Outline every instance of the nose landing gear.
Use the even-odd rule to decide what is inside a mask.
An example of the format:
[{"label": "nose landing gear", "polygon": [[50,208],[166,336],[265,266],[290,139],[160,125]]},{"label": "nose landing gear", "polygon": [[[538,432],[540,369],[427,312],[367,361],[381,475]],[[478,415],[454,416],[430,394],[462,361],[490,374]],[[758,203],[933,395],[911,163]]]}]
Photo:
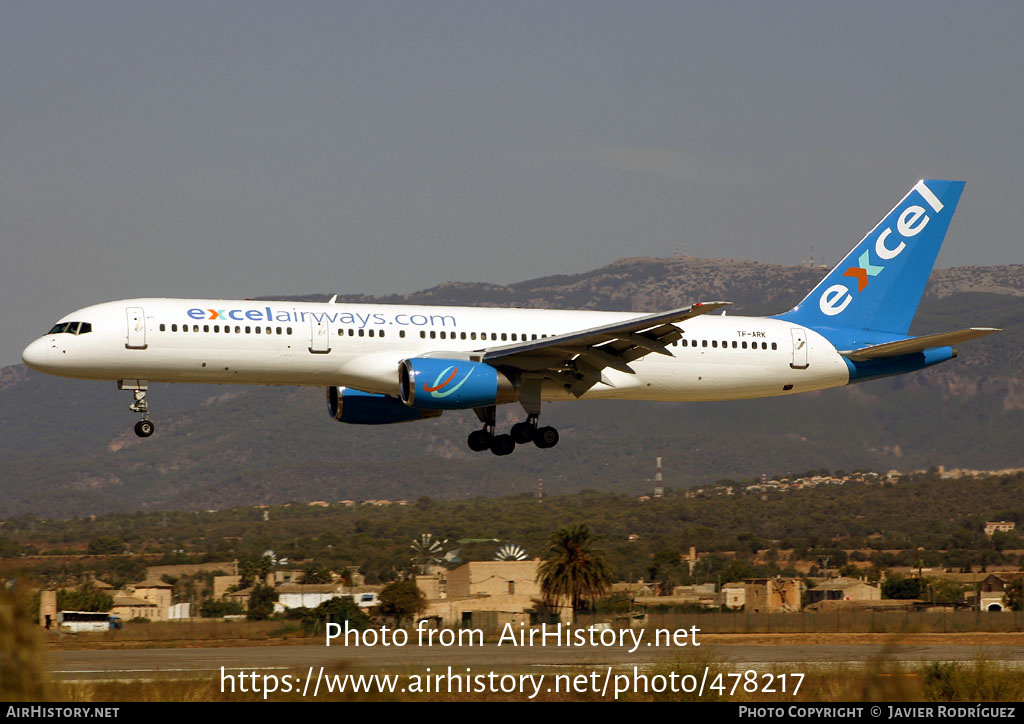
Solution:
[{"label": "nose landing gear", "polygon": [[147,438],[155,432],[155,425],[149,418],[147,394],[148,390],[148,384],[146,380],[119,380],[118,388],[124,390],[131,390],[133,394],[133,401],[130,405],[129,409],[142,415],[142,419],[134,425],[134,433],[141,438]]}]

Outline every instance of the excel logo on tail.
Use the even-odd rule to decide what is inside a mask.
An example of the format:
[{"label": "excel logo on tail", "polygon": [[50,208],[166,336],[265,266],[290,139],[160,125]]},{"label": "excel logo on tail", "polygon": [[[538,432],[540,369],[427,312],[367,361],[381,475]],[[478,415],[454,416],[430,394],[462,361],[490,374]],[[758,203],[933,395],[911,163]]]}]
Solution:
[{"label": "excel logo on tail", "polygon": [[455,393],[462,387],[472,374],[472,369],[456,384],[446,389],[456,378],[458,374],[458,368],[454,366],[449,366],[440,372],[432,385],[423,384],[423,391],[430,394],[433,399],[443,399]]},{"label": "excel logo on tail", "polygon": [[[886,263],[898,257],[907,247],[907,243],[923,231],[931,219],[923,205],[912,204],[901,209],[902,203],[883,221],[887,223],[872,243],[867,239],[858,247],[863,249],[857,259],[858,265],[849,267],[841,273],[840,277],[849,277],[856,280],[856,293],[862,293],[869,285],[871,280],[884,272]],[[824,315],[833,316],[840,314],[853,300],[853,290],[845,283],[836,283],[826,288],[819,298],[819,308]],[[923,181],[918,181],[907,198],[917,192],[934,213],[940,213],[944,207],[938,198]]]}]

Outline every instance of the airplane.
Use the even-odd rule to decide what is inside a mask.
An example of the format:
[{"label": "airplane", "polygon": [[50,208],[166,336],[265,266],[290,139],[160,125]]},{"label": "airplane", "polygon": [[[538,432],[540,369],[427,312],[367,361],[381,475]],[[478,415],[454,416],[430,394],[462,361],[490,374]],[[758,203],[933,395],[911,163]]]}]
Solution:
[{"label": "airplane", "polygon": [[[154,434],[147,398],[149,382],[320,386],[325,388],[329,415],[340,423],[390,424],[436,417],[447,411],[473,409],[482,425],[468,436],[469,448],[506,456],[525,443],[548,449],[559,442],[557,429],[539,424],[542,402],[578,399],[673,401],[733,400],[799,394],[911,372],[955,358],[954,345],[1001,330],[978,327],[911,338],[909,328],[964,186],[962,181],[920,180],[793,310],[767,318],[726,315],[726,301],[706,301],[659,313],[362,304],[310,302],[152,298],[112,301],[75,310],[26,347],[22,360],[34,370],[68,377],[113,381],[134,395],[129,409],[141,415],[134,432],[142,438]],[[496,405],[519,402],[526,417],[501,435],[496,430]]]}]

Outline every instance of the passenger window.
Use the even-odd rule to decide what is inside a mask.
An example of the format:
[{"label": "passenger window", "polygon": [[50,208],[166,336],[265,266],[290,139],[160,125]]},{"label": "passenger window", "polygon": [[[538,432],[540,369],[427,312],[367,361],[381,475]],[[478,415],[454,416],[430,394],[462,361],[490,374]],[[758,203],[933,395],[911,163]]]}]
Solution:
[{"label": "passenger window", "polygon": [[199,331],[199,325],[193,325],[193,330],[191,330],[195,333],[198,333]]},{"label": "passenger window", "polygon": [[718,347],[718,343],[717,340],[712,340],[712,346],[713,348],[717,348]]},{"label": "passenger window", "polygon": [[[277,327],[276,329],[276,333],[277,335],[281,335],[282,333],[282,329],[281,327]],[[340,330],[339,331],[340,333]]]},{"label": "passenger window", "polygon": [[762,342],[761,345],[762,350],[767,350],[768,346],[766,342]]},{"label": "passenger window", "polygon": [[743,349],[747,349],[748,345],[746,341],[743,341],[741,344],[741,348]]},{"label": "passenger window", "polygon": [[268,327],[265,329],[265,333],[268,335],[272,334],[272,328]]},{"label": "passenger window", "polygon": [[177,326],[176,324],[172,324],[171,326],[171,330],[172,332],[176,332],[177,330]]},{"label": "passenger window", "polygon": [[189,329],[188,325],[182,325],[182,332],[188,332],[189,330]]},{"label": "passenger window", "polygon": [[251,328],[250,326],[246,326],[245,329],[245,333],[247,334],[251,334]]},{"label": "passenger window", "polygon": [[420,334],[421,339],[426,338],[426,332],[422,330],[421,329]]},{"label": "passenger window", "polygon": [[400,338],[405,338],[406,334],[405,330],[400,330],[399,335]]},{"label": "passenger window", "polygon": [[285,329],[287,329],[287,333],[288,335],[292,335],[292,329],[293,328],[289,327]]},{"label": "passenger window", "polygon": [[463,340],[465,340],[467,339],[467,335],[465,332],[461,332],[460,338]]},{"label": "passenger window", "polygon": [[777,343],[773,342],[771,344],[771,349],[773,350],[777,350]]},{"label": "passenger window", "polygon": [[374,337],[375,335],[375,330],[371,329],[368,332],[368,333],[370,337]]},{"label": "passenger window", "polygon": [[708,341],[706,340],[702,340],[701,342],[701,346],[706,348],[708,345]]},{"label": "passenger window", "polygon": [[204,333],[209,333],[210,329],[209,325],[204,325],[203,328]]},{"label": "passenger window", "polygon": [[165,328],[165,324],[161,323],[159,327],[159,329],[161,332],[166,331]]},{"label": "passenger window", "polygon": [[220,332],[220,328],[219,325],[215,325],[213,328],[213,330],[215,333],[219,333]]},{"label": "passenger window", "polygon": [[497,333],[493,333],[492,331],[491,335],[491,339],[492,341],[496,341],[497,339]]},{"label": "passenger window", "polygon": [[442,331],[439,334],[441,339],[445,339],[446,337],[446,332]]},{"label": "passenger window", "polygon": [[435,339],[436,337],[436,332],[434,331],[430,331],[429,335],[431,339]]},{"label": "passenger window", "polygon": [[503,341],[507,341],[507,333],[501,333],[501,340]]},{"label": "passenger window", "polygon": [[471,334],[470,332],[470,339],[472,340],[476,340],[477,338],[477,334],[476,332],[472,332]]},{"label": "passenger window", "polygon": [[531,341],[533,340],[537,340],[538,339],[538,335],[536,334],[532,334]]},{"label": "passenger window", "polygon": [[364,335],[364,329],[359,329],[358,331],[358,335],[359,337],[363,337]]},{"label": "passenger window", "polygon": [[517,335],[516,333],[512,333],[511,336],[511,340],[514,341],[518,341],[517,339]]},{"label": "passenger window", "polygon": [[384,330],[379,330],[378,333],[378,337],[384,337],[385,335],[385,334]]},{"label": "passenger window", "polygon": [[231,327],[227,325],[226,324],[223,331],[227,334],[231,332]]},{"label": "passenger window", "polygon": [[257,334],[261,334],[261,328],[259,327],[255,327],[255,333]]},{"label": "passenger window", "polygon": [[240,334],[241,332],[241,327],[239,326],[235,326],[234,331],[235,334]]}]

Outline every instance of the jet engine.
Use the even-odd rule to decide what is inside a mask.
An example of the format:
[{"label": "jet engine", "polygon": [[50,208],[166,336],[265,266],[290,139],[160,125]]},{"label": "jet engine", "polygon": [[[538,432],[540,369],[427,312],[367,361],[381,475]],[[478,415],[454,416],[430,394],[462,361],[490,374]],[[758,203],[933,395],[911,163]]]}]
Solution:
[{"label": "jet engine", "polygon": [[409,408],[398,399],[389,395],[369,393],[346,387],[332,386],[327,389],[328,413],[335,419],[343,423],[372,425],[397,423],[437,417],[443,414],[441,410]]},{"label": "jet engine", "polygon": [[488,364],[469,360],[419,357],[402,360],[399,369],[399,395],[402,402],[411,407],[419,409],[438,410],[464,409],[489,406],[514,401],[518,398],[518,389],[505,373]]}]

